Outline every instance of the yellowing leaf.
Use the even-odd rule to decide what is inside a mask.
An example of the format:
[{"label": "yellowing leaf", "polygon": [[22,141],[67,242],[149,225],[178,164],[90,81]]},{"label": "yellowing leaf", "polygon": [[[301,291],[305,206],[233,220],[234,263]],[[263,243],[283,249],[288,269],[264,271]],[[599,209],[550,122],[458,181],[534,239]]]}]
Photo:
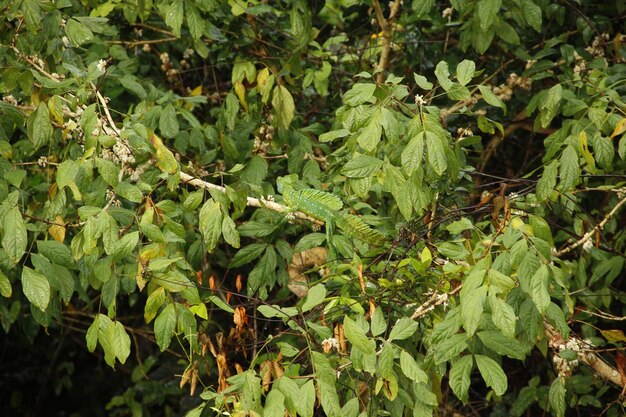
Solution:
[{"label": "yellowing leaf", "polygon": [[248,107],[245,94],[246,90],[241,81],[237,81],[234,86],[235,90],[236,93],[242,106],[247,113],[248,111]]},{"label": "yellowing leaf", "polygon": [[621,342],[626,342],[626,336],[622,330],[619,330],[613,329],[611,330],[601,330],[602,335],[603,335],[606,340],[612,343]]},{"label": "yellowing leaf", "polygon": [[582,131],[579,135],[579,148],[584,158],[588,165],[589,172],[595,172],[595,161],[593,157],[588,148],[588,141],[587,136],[585,131]]},{"label": "yellowing leaf", "polygon": [[189,96],[197,96],[202,95],[202,85],[199,85],[193,89],[189,94]]},{"label": "yellowing leaf", "polygon": [[156,165],[160,170],[171,174],[175,174],[179,168],[178,163],[175,158],[173,153],[164,145],[162,141],[157,135],[153,133],[150,138],[150,140],[155,149],[155,153]]},{"label": "yellowing leaf", "polygon": [[49,234],[58,242],[63,243],[65,238],[66,230],[64,224],[65,222],[61,216],[56,216],[54,220],[55,224],[51,225],[48,230]]},{"label": "yellowing leaf", "polygon": [[615,138],[614,137],[626,132],[626,118],[622,118],[616,125],[614,129],[614,130],[610,136],[611,139]]}]

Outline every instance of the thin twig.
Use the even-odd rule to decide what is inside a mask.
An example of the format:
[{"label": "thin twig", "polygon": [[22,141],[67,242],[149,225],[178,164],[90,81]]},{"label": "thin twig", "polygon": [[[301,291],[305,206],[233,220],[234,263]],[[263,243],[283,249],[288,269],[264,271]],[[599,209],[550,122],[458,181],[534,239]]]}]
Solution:
[{"label": "thin twig", "polygon": [[388,66],[393,36],[393,25],[401,4],[401,0],[396,0],[391,4],[389,17],[385,18],[380,4],[378,0],[372,0],[372,6],[374,9],[376,15],[376,19],[383,32],[383,44],[379,61],[378,68],[379,71],[376,79],[378,84],[382,84],[384,81],[384,73]]},{"label": "thin twig", "polygon": [[622,205],[626,204],[626,196],[617,203],[609,213],[607,213],[603,220],[576,242],[559,251],[555,252],[554,255],[555,257],[559,257],[566,254],[587,242],[593,236],[597,233],[601,231],[606,224],[617,212]]}]

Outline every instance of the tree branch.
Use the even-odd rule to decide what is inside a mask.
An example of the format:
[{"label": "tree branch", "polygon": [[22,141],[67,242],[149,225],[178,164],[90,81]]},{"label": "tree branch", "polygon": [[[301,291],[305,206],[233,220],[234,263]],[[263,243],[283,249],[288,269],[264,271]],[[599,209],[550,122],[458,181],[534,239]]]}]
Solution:
[{"label": "tree branch", "polygon": [[401,4],[401,0],[395,0],[391,5],[390,16],[386,19],[382,10],[382,8],[378,0],[372,0],[372,6],[375,12],[377,21],[383,33],[383,44],[379,61],[378,68],[379,71],[376,77],[377,83],[382,84],[384,81],[384,73],[388,66],[389,62],[391,48],[393,35],[393,25]]}]

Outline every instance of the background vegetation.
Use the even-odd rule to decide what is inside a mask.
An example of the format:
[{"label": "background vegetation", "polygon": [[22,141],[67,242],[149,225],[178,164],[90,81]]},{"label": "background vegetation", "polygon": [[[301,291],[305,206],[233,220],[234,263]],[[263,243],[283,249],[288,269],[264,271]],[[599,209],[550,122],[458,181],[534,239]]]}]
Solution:
[{"label": "background vegetation", "polygon": [[426,416],[623,415],[626,362],[624,351],[626,224],[626,58],[624,1],[548,0],[356,1],[122,0],[0,0],[0,322],[4,331],[0,351],[0,405],[3,415],[211,416]]}]

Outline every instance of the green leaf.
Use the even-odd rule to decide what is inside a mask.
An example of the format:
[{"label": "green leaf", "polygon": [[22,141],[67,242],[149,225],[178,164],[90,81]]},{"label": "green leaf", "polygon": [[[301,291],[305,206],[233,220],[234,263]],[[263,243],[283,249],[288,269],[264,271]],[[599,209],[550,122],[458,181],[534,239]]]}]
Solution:
[{"label": "green leaf", "polygon": [[171,28],[174,34],[179,38],[181,34],[181,27],[183,22],[184,10],[183,6],[184,2],[181,0],[175,0],[168,6],[166,6],[164,19],[166,24]]},{"label": "green leaf", "polygon": [[459,83],[464,86],[470,82],[474,75],[476,67],[474,62],[470,60],[465,59],[457,65],[456,72],[456,76]]},{"label": "green leaf", "polygon": [[466,355],[453,362],[449,374],[449,384],[456,396],[465,404],[468,400],[468,393],[471,381],[470,378],[473,365],[473,357],[470,355]]},{"label": "green leaf", "polygon": [[183,201],[183,206],[184,210],[189,211],[193,211],[197,209],[202,202],[204,195],[204,190],[196,190],[188,195],[184,202]]},{"label": "green leaf", "polygon": [[606,169],[610,168],[615,154],[614,147],[612,142],[609,138],[597,136],[593,142],[593,146],[594,150],[593,154],[595,159],[600,167]]},{"label": "green leaf", "polygon": [[550,303],[550,297],[548,289],[549,285],[549,270],[547,265],[542,264],[532,277],[530,284],[530,294],[533,301],[540,313],[544,314]]},{"label": "green leaf", "polygon": [[[326,356],[322,353],[313,351],[311,354],[316,379],[319,389],[322,407],[326,416],[331,417],[341,417],[341,409],[338,396],[338,391],[335,385],[336,377],[336,372],[331,366]],[[311,392],[309,388],[307,392]]]},{"label": "green leaf", "polygon": [[507,109],[506,104],[499,98],[495,95],[489,87],[481,85],[478,85],[479,89],[481,93],[482,97],[488,104],[501,108],[506,115]]},{"label": "green leaf", "polygon": [[258,259],[265,250],[268,245],[264,243],[255,243],[250,245],[246,246],[238,251],[232,259],[229,265],[230,268],[237,268],[253,261],[254,260]]},{"label": "green leaf", "polygon": [[540,179],[538,180],[536,188],[536,195],[538,200],[542,202],[549,198],[553,191],[556,185],[557,172],[559,165],[559,160],[553,160],[550,164],[544,167],[543,173]]},{"label": "green leaf", "polygon": [[445,91],[449,91],[453,86],[453,82],[449,78],[450,74],[448,64],[444,61],[440,61],[437,65],[435,70],[435,74],[440,85]]},{"label": "green leaf", "polygon": [[317,306],[323,302],[326,296],[326,289],[324,284],[318,284],[309,289],[306,299],[302,306],[302,313],[310,310]]},{"label": "green leaf", "polygon": [[[315,393],[315,388],[313,380],[309,380],[299,388],[299,401],[296,402],[296,406],[297,412],[301,417],[313,417],[314,413],[314,408],[316,396]],[[329,408],[335,409],[334,398],[329,401],[333,403]],[[337,408],[338,406],[338,398],[337,400]]]},{"label": "green leaf", "polygon": [[2,223],[3,236],[2,237],[2,246],[5,250],[9,258],[14,264],[18,263],[26,251],[28,239],[25,223],[20,212],[17,207],[13,207],[5,213]]},{"label": "green leaf", "polygon": [[490,294],[489,299],[492,315],[492,320],[498,329],[506,336],[512,338],[515,336],[516,319],[515,313],[512,306],[505,301],[497,297]]},{"label": "green leaf", "polygon": [[447,145],[441,137],[435,133],[430,131],[426,131],[425,134],[427,145],[427,155],[429,163],[435,172],[440,176],[446,171],[447,163],[445,149]]},{"label": "green leaf", "polygon": [[285,407],[284,402],[285,398],[283,394],[277,389],[272,389],[268,394],[265,401],[264,414],[266,416],[284,416],[285,412]]},{"label": "green leaf", "polygon": [[200,230],[204,238],[204,243],[208,252],[210,252],[214,249],[218,242],[222,232],[221,228],[222,226],[222,213],[220,208],[220,204],[212,199],[208,199],[205,203],[200,211],[199,218],[199,224]]},{"label": "green leaf", "polygon": [[177,320],[176,311],[173,303],[169,303],[162,311],[155,320],[154,326],[154,330],[156,341],[161,351],[164,351],[170,345],[175,329]]},{"label": "green leaf", "polygon": [[501,396],[506,392],[508,384],[507,377],[499,364],[492,359],[483,355],[475,355],[475,359],[479,370],[487,386],[492,387],[496,395]]},{"label": "green leaf", "polygon": [[125,329],[123,325],[118,321],[116,321],[114,327],[114,332],[113,343],[116,356],[119,359],[120,363],[124,364],[130,353],[130,338]]},{"label": "green leaf", "polygon": [[541,111],[540,116],[541,127],[545,128],[548,126],[557,113],[562,96],[562,86],[559,84],[555,84],[547,93],[547,97],[542,102],[539,107]]},{"label": "green leaf", "polygon": [[346,92],[343,98],[345,104],[352,106],[356,106],[364,103],[372,98],[376,89],[376,84],[368,83],[356,83],[350,90]]},{"label": "green leaf", "polygon": [[481,29],[485,32],[493,24],[497,17],[499,11],[502,4],[502,0],[479,0],[477,6],[477,14]]},{"label": "green leaf", "polygon": [[33,270],[25,265],[22,271],[22,286],[24,294],[30,302],[44,312],[49,304],[51,292],[49,283],[46,277],[42,274]]},{"label": "green leaf", "polygon": [[444,339],[432,347],[431,350],[434,350],[434,360],[436,365],[459,356],[467,347],[467,334],[457,333],[449,337]]},{"label": "green leaf", "polygon": [[174,107],[170,104],[163,109],[160,115],[159,122],[159,128],[163,136],[170,139],[174,138],[178,134],[179,130],[179,125]]},{"label": "green leaf", "polygon": [[97,314],[94,319],[92,323],[88,329],[86,335],[86,341],[89,352],[93,352],[97,345],[98,338],[100,326],[100,314]]},{"label": "green leaf", "polygon": [[186,12],[187,24],[189,28],[190,33],[194,39],[200,39],[203,33],[206,23],[202,18],[198,10],[192,2],[186,2]]},{"label": "green leaf", "polygon": [[383,311],[379,308],[376,308],[372,316],[371,321],[371,331],[373,336],[378,336],[384,333],[387,328],[387,324],[385,320]]},{"label": "green leaf", "polygon": [[27,121],[27,129],[28,137],[36,149],[49,144],[52,138],[53,128],[50,120],[50,116],[48,108],[45,103],[41,102],[37,107],[36,111],[30,115]]},{"label": "green leaf", "polygon": [[157,287],[151,292],[146,301],[144,309],[144,319],[146,323],[150,322],[155,318],[158,311],[161,306],[162,306],[166,299],[165,290],[163,287]]},{"label": "green leaf", "polygon": [[341,174],[351,178],[363,178],[372,176],[375,173],[382,167],[383,161],[377,158],[367,155],[357,155],[342,167]]},{"label": "green leaf", "polygon": [[113,162],[106,160],[102,158],[96,158],[96,165],[101,176],[110,186],[115,187],[119,182],[119,177],[120,169]]},{"label": "green leaf", "polygon": [[542,24],[542,12],[540,7],[535,4],[533,0],[522,0],[521,8],[524,18],[529,25],[537,32],[541,32]]},{"label": "green leaf", "polygon": [[240,248],[240,237],[239,233],[236,229],[236,225],[230,216],[226,215],[227,216],[223,216],[222,227],[222,234],[226,242],[230,245],[235,248]]},{"label": "green leaf", "polygon": [[370,354],[374,353],[375,349],[375,344],[373,340],[368,338],[362,328],[359,326],[351,319],[347,315],[344,318],[344,330],[346,338],[351,342],[353,346],[357,348],[361,351],[366,354]]},{"label": "green leaf", "polygon": [[274,86],[272,104],[278,120],[278,126],[287,129],[290,125],[293,119],[295,112],[295,106],[293,98],[291,94],[287,88],[281,85]]},{"label": "green leaf", "polygon": [[490,331],[482,331],[477,333],[477,335],[486,347],[487,347],[500,355],[505,355],[515,359],[523,360],[525,358],[526,354],[525,350],[522,344],[516,339],[507,337],[498,331],[488,330]]},{"label": "green leaf", "polygon": [[431,10],[435,3],[435,0],[416,0],[412,2],[413,11],[416,18],[422,18],[426,16]]},{"label": "green leaf", "polygon": [[484,308],[484,302],[487,290],[486,286],[482,286],[463,294],[461,297],[461,317],[463,321],[463,326],[466,331],[468,336],[472,336],[479,326],[480,321]]},{"label": "green leaf", "polygon": [[139,240],[139,232],[135,231],[127,234],[117,241],[115,245],[115,249],[113,254],[117,259],[121,259],[129,255],[134,252],[137,247]]},{"label": "green leaf", "polygon": [[116,194],[123,198],[127,199],[127,200],[135,203],[139,203],[143,200],[143,195],[140,189],[136,186],[127,182],[120,182],[115,188]]},{"label": "green leaf", "polygon": [[382,133],[382,113],[380,108],[373,113],[369,122],[362,130],[358,136],[357,141],[360,146],[368,152],[372,151],[376,148],[380,141]]},{"label": "green leaf", "polygon": [[549,403],[551,408],[554,412],[557,417],[564,417],[566,409],[566,399],[565,397],[566,391],[563,377],[556,377],[553,381],[550,387],[549,392]]},{"label": "green leaf", "polygon": [[318,139],[321,142],[329,142],[339,138],[342,138],[348,136],[351,132],[347,129],[340,129],[321,134]]},{"label": "green leaf", "polygon": [[568,191],[576,185],[580,177],[580,171],[578,159],[578,155],[574,147],[570,145],[568,145],[563,152],[560,159],[560,188],[562,192]]},{"label": "green leaf", "polygon": [[409,378],[414,381],[418,382],[427,383],[428,381],[428,377],[426,373],[420,368],[415,360],[409,353],[402,349],[400,355],[400,365],[401,369],[405,376]]},{"label": "green leaf", "polygon": [[415,332],[419,326],[417,322],[407,317],[403,317],[396,322],[391,331],[388,338],[388,341],[399,340],[404,340],[412,336]]},{"label": "green leaf", "polygon": [[427,78],[421,75],[414,73],[414,79],[416,83],[421,89],[430,91],[433,87],[433,84],[428,81]]},{"label": "green leaf", "polygon": [[622,160],[626,160],[626,134],[620,138],[618,145],[618,153],[620,157]]},{"label": "green leaf", "polygon": [[413,174],[420,166],[424,155],[424,131],[420,132],[410,140],[402,152],[401,156],[401,160],[403,171],[409,176]]},{"label": "green leaf", "polygon": [[74,46],[79,46],[88,41],[92,40],[94,37],[93,32],[84,24],[80,22],[75,19],[69,19],[66,23],[65,28],[65,32],[68,37]]},{"label": "green leaf", "polygon": [[150,143],[155,147],[155,152],[156,166],[162,171],[166,172],[170,174],[174,174],[178,172],[179,168],[178,163],[173,153],[164,145],[162,141],[155,133],[150,135]]},{"label": "green leaf", "polygon": [[10,298],[12,294],[12,287],[10,282],[7,276],[1,271],[0,272],[0,295],[6,298]]}]

